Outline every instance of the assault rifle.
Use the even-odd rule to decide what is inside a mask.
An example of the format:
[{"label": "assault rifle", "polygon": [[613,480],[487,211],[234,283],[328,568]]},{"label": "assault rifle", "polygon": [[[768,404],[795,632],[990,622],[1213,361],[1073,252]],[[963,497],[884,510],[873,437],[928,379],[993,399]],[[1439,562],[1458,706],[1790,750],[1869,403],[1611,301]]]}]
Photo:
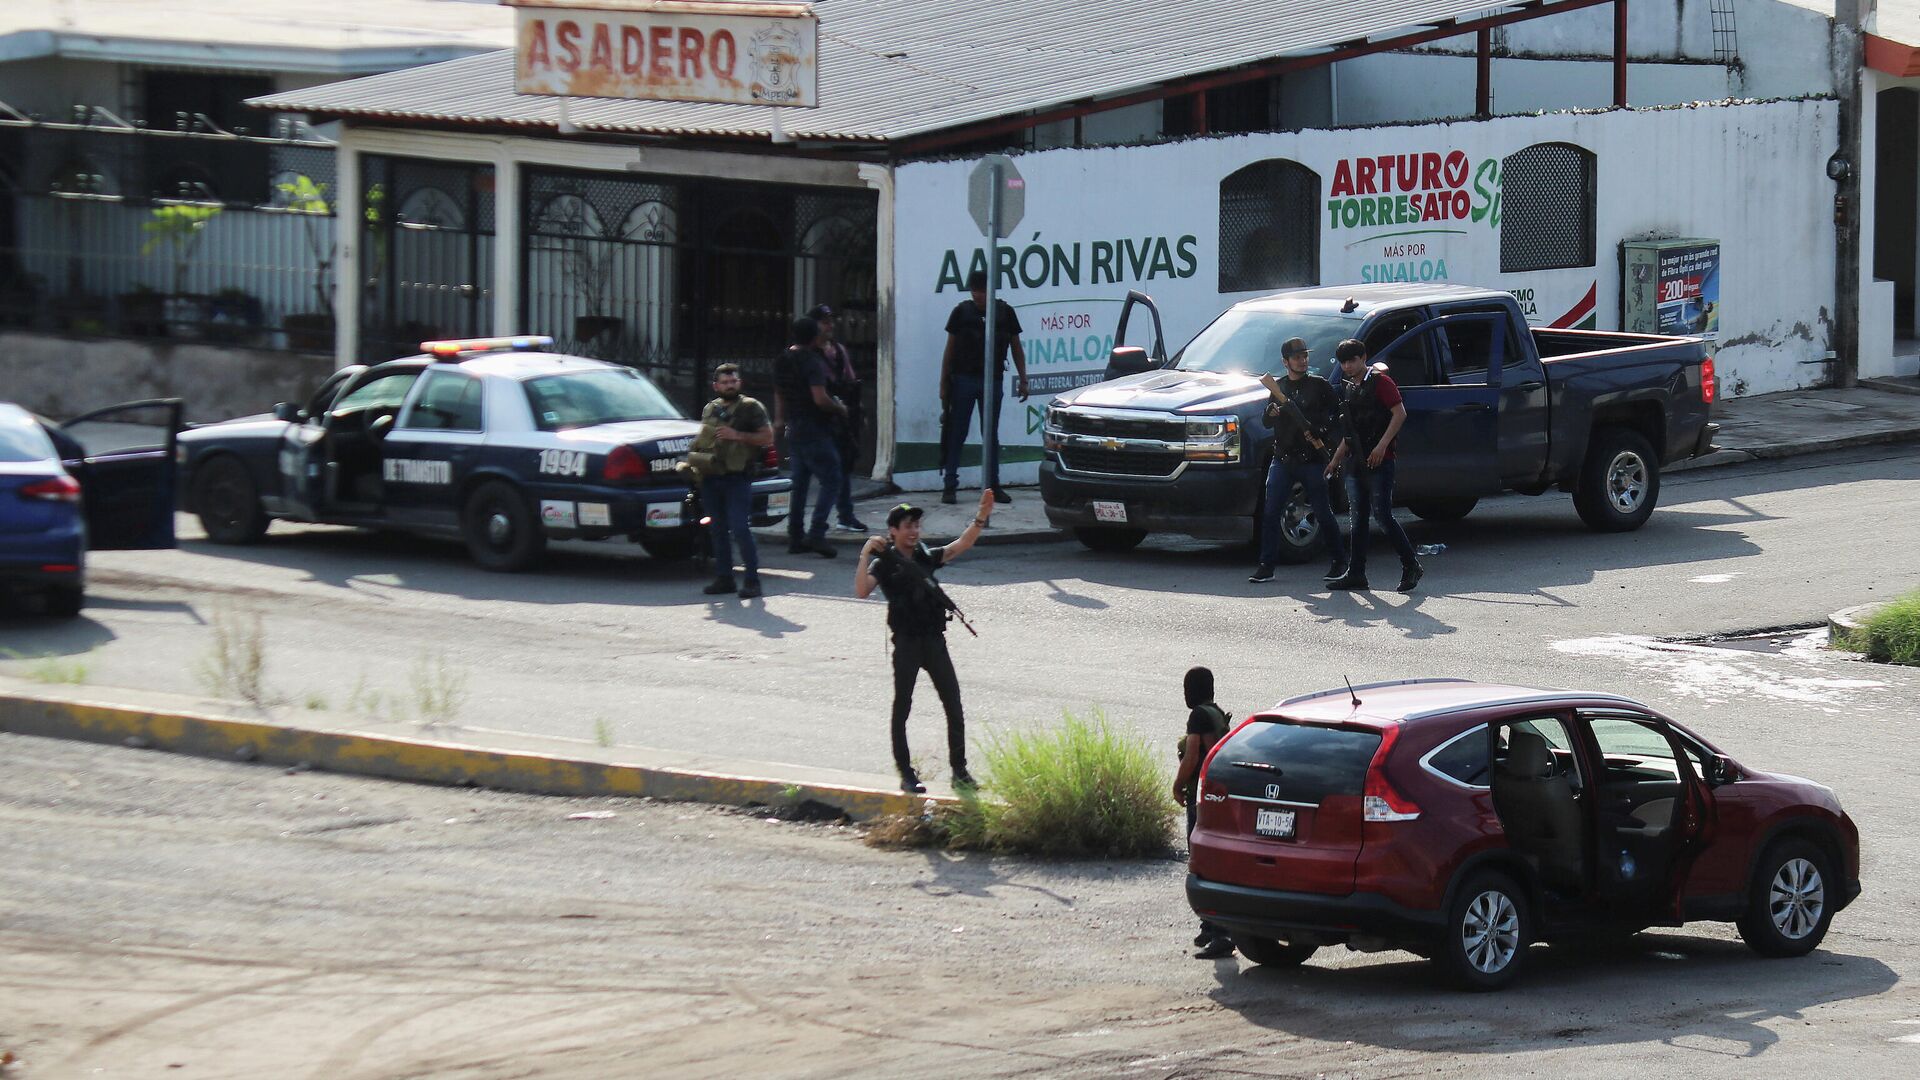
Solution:
[{"label": "assault rifle", "polygon": [[1278,380],[1271,375],[1263,374],[1258,378],[1271,397],[1300,427],[1304,437],[1315,450],[1324,453],[1329,448],[1315,433],[1315,429],[1296,403],[1285,394]]}]

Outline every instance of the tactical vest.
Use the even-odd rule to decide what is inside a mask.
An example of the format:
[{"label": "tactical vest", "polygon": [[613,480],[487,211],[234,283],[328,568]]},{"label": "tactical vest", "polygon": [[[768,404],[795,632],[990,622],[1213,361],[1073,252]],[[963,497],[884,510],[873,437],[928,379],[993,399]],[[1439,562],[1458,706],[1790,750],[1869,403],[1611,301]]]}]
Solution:
[{"label": "tactical vest", "polygon": [[702,430],[696,438],[694,448],[710,451],[714,461],[716,474],[725,475],[745,472],[750,469],[755,459],[763,450],[746,442],[720,440],[713,434],[719,426],[732,426],[745,433],[757,430],[768,423],[764,408],[756,399],[742,396],[730,404],[721,399],[716,399],[707,405],[702,416]]},{"label": "tactical vest", "polygon": [[1370,370],[1358,383],[1342,382],[1342,413],[1349,439],[1354,443],[1353,451],[1363,458],[1381,441],[1391,421],[1392,412],[1379,401],[1374,382],[1375,374]]}]

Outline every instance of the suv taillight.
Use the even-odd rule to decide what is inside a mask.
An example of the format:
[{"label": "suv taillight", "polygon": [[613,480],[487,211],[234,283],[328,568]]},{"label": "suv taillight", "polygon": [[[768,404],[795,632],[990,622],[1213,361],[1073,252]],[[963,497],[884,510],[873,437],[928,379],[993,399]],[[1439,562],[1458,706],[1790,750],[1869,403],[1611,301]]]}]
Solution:
[{"label": "suv taillight", "polygon": [[765,447],[761,460],[761,467],[768,471],[778,471],[780,463],[778,450],[775,445],[770,443]]},{"label": "suv taillight", "polygon": [[603,480],[612,483],[621,483],[646,478],[650,473],[650,465],[632,447],[623,445],[615,448],[607,457],[603,466]]},{"label": "suv taillight", "polygon": [[1368,768],[1363,791],[1363,822],[1390,822],[1415,820],[1420,816],[1421,808],[1398,792],[1386,778],[1384,764],[1400,732],[1396,726],[1386,728],[1379,746]]},{"label": "suv taillight", "polygon": [[56,476],[19,487],[18,492],[21,497],[43,501],[74,503],[80,500],[81,488],[77,481],[68,476]]},{"label": "suv taillight", "polygon": [[1703,361],[1701,367],[1701,391],[1703,403],[1710,404],[1714,401],[1716,390],[1715,369],[1712,357],[1708,356]]}]

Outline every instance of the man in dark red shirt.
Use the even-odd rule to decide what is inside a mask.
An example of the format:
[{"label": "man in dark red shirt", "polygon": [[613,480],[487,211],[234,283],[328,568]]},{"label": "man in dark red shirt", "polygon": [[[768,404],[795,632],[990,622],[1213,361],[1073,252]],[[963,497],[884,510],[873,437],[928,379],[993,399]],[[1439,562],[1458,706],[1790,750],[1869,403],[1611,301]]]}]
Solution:
[{"label": "man in dark red shirt", "polygon": [[1385,372],[1370,369],[1366,344],[1350,338],[1337,346],[1336,353],[1343,377],[1340,389],[1345,437],[1328,466],[1328,475],[1347,461],[1351,516],[1350,557],[1345,572],[1329,580],[1329,588],[1337,590],[1369,590],[1365,566],[1370,537],[1369,519],[1375,520],[1393,544],[1403,566],[1398,592],[1412,592],[1424,573],[1410,540],[1393,516],[1394,442],[1405,421],[1406,411],[1399,388]]}]

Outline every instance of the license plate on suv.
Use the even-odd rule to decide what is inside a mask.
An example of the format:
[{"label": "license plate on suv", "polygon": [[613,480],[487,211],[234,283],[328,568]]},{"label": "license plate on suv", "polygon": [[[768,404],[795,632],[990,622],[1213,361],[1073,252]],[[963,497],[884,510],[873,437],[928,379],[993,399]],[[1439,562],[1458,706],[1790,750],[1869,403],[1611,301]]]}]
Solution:
[{"label": "license plate on suv", "polygon": [[1125,502],[1113,501],[1097,501],[1092,502],[1095,520],[1102,522],[1127,523],[1128,519]]},{"label": "license plate on suv", "polygon": [[1260,809],[1256,811],[1255,831],[1258,835],[1284,838],[1292,838],[1295,834],[1296,815],[1294,811]]}]

